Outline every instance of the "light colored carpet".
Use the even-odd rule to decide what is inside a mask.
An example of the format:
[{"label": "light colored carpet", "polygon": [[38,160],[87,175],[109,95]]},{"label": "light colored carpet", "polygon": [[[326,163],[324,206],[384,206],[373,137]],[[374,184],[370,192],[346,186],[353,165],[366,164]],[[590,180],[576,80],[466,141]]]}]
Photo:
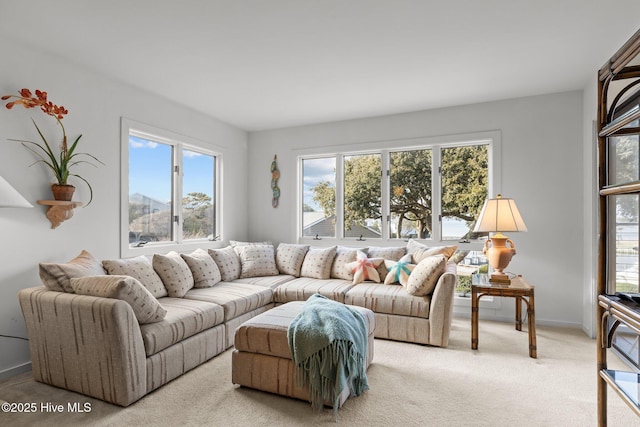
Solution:
[{"label": "light colored carpet", "polygon": [[[470,350],[470,320],[454,319],[450,346],[445,349],[381,340],[375,341],[375,358],[368,372],[371,389],[361,397],[349,399],[340,410],[338,424],[351,426],[596,426],[596,390],[595,341],[588,338],[579,330],[538,326],[538,359],[529,359],[527,333],[515,331],[512,324],[480,321],[479,351]],[[37,403],[38,411],[33,414],[0,413],[0,426],[50,426],[55,425],[134,426],[268,426],[335,425],[331,410],[320,413],[313,412],[308,403],[235,386],[231,382],[231,354],[230,350],[145,397],[127,409],[32,381],[28,372],[0,383],[0,401]],[[609,390],[609,426],[640,426],[640,421],[613,391]],[[44,413],[39,409],[42,401],[64,405],[64,413]],[[70,414],[67,410],[68,403],[90,404],[92,412]],[[609,367],[624,367],[619,361]]]}]

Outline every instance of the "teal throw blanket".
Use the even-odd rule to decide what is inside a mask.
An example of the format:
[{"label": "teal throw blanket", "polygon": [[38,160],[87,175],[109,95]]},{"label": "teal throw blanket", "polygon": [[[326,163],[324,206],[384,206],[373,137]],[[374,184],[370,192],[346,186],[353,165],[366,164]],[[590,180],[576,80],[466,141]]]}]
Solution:
[{"label": "teal throw blanket", "polygon": [[334,414],[337,414],[340,395],[346,386],[350,388],[351,396],[358,396],[369,388],[366,372],[366,358],[368,341],[366,323],[363,315],[343,304],[331,300],[319,294],[314,294],[305,303],[300,314],[293,319],[288,330],[288,339],[293,361],[296,367],[296,384],[300,387],[308,387],[312,408],[320,410],[325,402],[333,402]]}]

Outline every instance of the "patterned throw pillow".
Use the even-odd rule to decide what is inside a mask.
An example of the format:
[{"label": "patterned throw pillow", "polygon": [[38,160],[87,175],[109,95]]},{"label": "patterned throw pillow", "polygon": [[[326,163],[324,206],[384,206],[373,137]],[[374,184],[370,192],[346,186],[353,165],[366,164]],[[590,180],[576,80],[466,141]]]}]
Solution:
[{"label": "patterned throw pillow", "polygon": [[353,272],[346,267],[347,264],[356,260],[358,250],[366,253],[368,248],[360,248],[362,249],[337,246],[336,255],[332,265],[330,278],[335,278],[352,281],[353,279]]},{"label": "patterned throw pillow", "polygon": [[416,265],[411,263],[412,258],[410,254],[407,254],[397,261],[385,260],[386,266],[389,272],[385,278],[384,283],[389,284],[399,283],[404,286],[406,286],[412,271],[415,269]]},{"label": "patterned throw pillow", "polygon": [[79,255],[67,263],[58,264],[54,263],[39,263],[39,274],[42,281],[46,288],[54,291],[74,293],[69,279],[86,276],[106,275],[99,261],[94,258],[89,252],[83,249]]},{"label": "patterned throw pillow", "polygon": [[240,278],[241,268],[240,259],[232,246],[228,246],[220,249],[209,249],[208,251],[220,270],[222,281],[228,282]]},{"label": "patterned throw pillow", "polygon": [[301,269],[300,276],[319,279],[329,279],[330,277],[331,266],[336,252],[336,246],[324,248],[310,248],[305,257]]},{"label": "patterned throw pillow", "polygon": [[165,255],[159,254],[154,254],[152,262],[153,268],[160,277],[168,293],[168,297],[182,298],[194,285],[194,279],[189,267],[179,253],[172,251]]},{"label": "patterned throw pillow", "polygon": [[272,276],[280,274],[276,266],[274,249],[272,245],[241,245],[234,248],[240,260],[241,268],[240,278],[244,278],[264,276]]},{"label": "patterned throw pillow", "polygon": [[353,284],[355,285],[364,281],[367,280],[379,283],[380,281],[380,277],[376,269],[384,260],[380,258],[368,258],[366,253],[357,250],[357,260],[346,264],[347,269],[353,272]]},{"label": "patterned throw pillow", "polygon": [[276,251],[276,266],[281,274],[285,274],[292,275],[299,278],[302,265],[306,254],[309,249],[309,245],[287,244],[280,243]]},{"label": "patterned throw pillow", "polygon": [[410,276],[406,287],[405,288],[408,293],[415,296],[425,296],[431,294],[435,288],[437,282],[440,277],[446,270],[447,258],[443,255],[435,255],[424,259],[416,266]]},{"label": "patterned throw pillow", "polygon": [[109,275],[122,275],[134,277],[156,298],[164,297],[168,295],[167,291],[161,279],[154,270],[152,263],[144,256],[142,255],[137,257],[128,259],[104,260],[101,263]]},{"label": "patterned throw pillow", "polygon": [[210,287],[221,281],[221,274],[217,265],[208,252],[202,249],[197,249],[189,254],[181,254],[181,256],[185,261],[189,267],[193,276],[194,282],[194,288],[203,288]]},{"label": "patterned throw pillow", "polygon": [[146,288],[137,280],[131,276],[106,275],[102,276],[90,276],[79,278],[74,278],[70,280],[71,285],[75,292],[80,295],[85,295],[122,300],[130,304],[139,323],[143,324],[157,322],[161,320],[165,317],[167,312]]},{"label": "patterned throw pillow", "polygon": [[[380,258],[384,260],[388,260],[397,261],[406,254],[406,247],[370,247],[368,250],[368,254],[369,258]],[[385,278],[388,273],[388,268],[387,270],[386,265],[383,261],[377,268],[378,273],[381,278]]]},{"label": "patterned throw pillow", "polygon": [[407,253],[412,255],[412,259],[415,264],[417,264],[425,258],[431,256],[442,254],[448,259],[454,254],[457,249],[457,245],[447,246],[431,246],[425,245],[412,239],[410,239],[407,244]]}]

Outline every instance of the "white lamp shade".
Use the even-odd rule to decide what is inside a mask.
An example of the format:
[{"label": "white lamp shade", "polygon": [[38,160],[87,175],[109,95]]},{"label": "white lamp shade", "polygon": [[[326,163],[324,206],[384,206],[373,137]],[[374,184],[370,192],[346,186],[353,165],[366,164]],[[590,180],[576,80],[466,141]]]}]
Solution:
[{"label": "white lamp shade", "polygon": [[4,178],[0,176],[0,207],[6,208],[7,207],[34,207],[24,197],[7,182]]},{"label": "white lamp shade", "polygon": [[495,199],[487,199],[484,204],[475,226],[473,232],[510,232],[527,231],[527,228],[518,209],[514,200],[509,198],[503,198],[499,194]]}]

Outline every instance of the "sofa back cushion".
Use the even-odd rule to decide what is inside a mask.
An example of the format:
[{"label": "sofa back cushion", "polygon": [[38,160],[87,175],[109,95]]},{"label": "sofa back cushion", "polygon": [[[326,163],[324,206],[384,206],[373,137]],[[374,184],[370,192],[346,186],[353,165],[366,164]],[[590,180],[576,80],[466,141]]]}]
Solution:
[{"label": "sofa back cushion", "polygon": [[156,298],[164,297],[168,295],[167,291],[161,279],[155,271],[150,261],[143,255],[134,258],[109,260],[103,260],[102,264],[109,275],[122,275],[134,277]]},{"label": "sofa back cushion", "polygon": [[194,282],[194,288],[203,288],[210,287],[221,281],[221,273],[216,263],[206,250],[201,249],[197,249],[189,254],[181,254],[181,256],[185,261],[189,267],[193,276]]},{"label": "sofa back cushion", "polygon": [[431,256],[442,254],[448,259],[454,254],[457,249],[457,245],[445,246],[428,246],[410,238],[407,244],[407,253],[412,255],[412,259],[413,263],[417,264],[425,258]]},{"label": "sofa back cushion", "polygon": [[193,276],[189,267],[179,253],[172,251],[164,255],[154,253],[152,263],[154,269],[161,279],[167,291],[169,297],[173,297],[180,298],[184,296],[188,290],[194,287],[194,281]]},{"label": "sofa back cushion", "polygon": [[319,279],[330,279],[331,266],[336,252],[336,246],[331,247],[323,248],[310,248],[305,256],[301,269],[300,276]]},{"label": "sofa back cushion", "polygon": [[94,258],[88,251],[82,250],[78,256],[66,263],[39,263],[39,274],[42,281],[46,288],[54,291],[74,293],[74,291],[69,279],[86,276],[90,276],[105,275],[105,271],[99,261]]},{"label": "sofa back cushion", "polygon": [[240,278],[241,266],[239,257],[232,246],[228,246],[220,249],[209,249],[208,252],[213,259],[220,270],[222,281],[228,282]]},{"label": "sofa back cushion", "polygon": [[280,273],[300,277],[300,272],[305,256],[309,249],[309,245],[290,244],[280,243],[277,248],[276,253],[276,265]]},{"label": "sofa back cushion", "polygon": [[354,276],[353,271],[345,266],[348,264],[357,260],[357,252],[360,251],[367,253],[367,248],[353,248],[338,246],[336,250],[336,254],[331,269],[330,277],[352,281]]},{"label": "sofa back cushion", "polygon": [[240,260],[241,270],[239,278],[245,278],[263,276],[273,276],[279,274],[276,264],[274,246],[270,245],[243,245],[235,246],[234,249]]},{"label": "sofa back cushion", "polygon": [[78,278],[71,278],[70,283],[76,294],[123,300],[131,306],[138,322],[142,324],[157,322],[163,319],[167,312],[146,288],[136,279],[130,276],[110,275],[104,275],[102,276],[90,276]]},{"label": "sofa back cushion", "polygon": [[409,276],[407,284],[405,288],[408,293],[415,296],[425,296],[431,294],[434,290],[438,280],[446,270],[447,258],[441,254],[425,258],[418,263]]}]

